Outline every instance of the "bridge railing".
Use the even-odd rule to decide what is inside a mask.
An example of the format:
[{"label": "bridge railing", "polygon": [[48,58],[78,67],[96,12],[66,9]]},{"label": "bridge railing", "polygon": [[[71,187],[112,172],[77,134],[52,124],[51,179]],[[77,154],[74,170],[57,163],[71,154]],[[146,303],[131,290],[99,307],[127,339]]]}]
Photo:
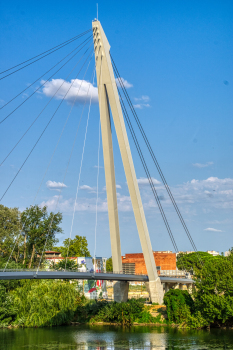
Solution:
[{"label": "bridge railing", "polygon": [[[97,273],[104,274],[118,274],[127,275],[131,275],[133,274],[128,274],[122,271],[99,271],[90,270],[84,271],[80,271],[79,268],[75,270],[63,269],[59,269],[59,270],[44,268],[40,268],[38,271],[41,272],[54,272],[54,273],[58,272],[58,273],[62,272],[77,273],[82,273],[99,274]],[[37,272],[37,269],[38,268],[33,268],[29,269],[0,269],[0,272]],[[146,276],[148,275],[135,273],[132,275]]]},{"label": "bridge railing", "polygon": [[160,276],[163,277],[190,277],[191,275],[187,271],[181,270],[160,270]]}]

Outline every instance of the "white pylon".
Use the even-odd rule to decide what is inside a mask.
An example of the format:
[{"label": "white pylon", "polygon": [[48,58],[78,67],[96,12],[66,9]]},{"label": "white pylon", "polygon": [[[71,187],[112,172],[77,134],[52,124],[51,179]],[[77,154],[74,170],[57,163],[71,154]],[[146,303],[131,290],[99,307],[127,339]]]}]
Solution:
[{"label": "white pylon", "polygon": [[149,234],[136,176],[132,157],[122,112],[114,74],[109,53],[110,46],[99,20],[92,21],[95,54],[97,82],[98,88],[100,115],[104,161],[108,209],[110,232],[113,267],[114,272],[122,271],[120,237],[116,190],[115,175],[112,140],[109,105],[110,106],[118,141],[130,195],[135,218],[146,266],[149,279],[149,283],[153,283],[153,301],[161,302],[162,294],[160,279],[158,277]]}]

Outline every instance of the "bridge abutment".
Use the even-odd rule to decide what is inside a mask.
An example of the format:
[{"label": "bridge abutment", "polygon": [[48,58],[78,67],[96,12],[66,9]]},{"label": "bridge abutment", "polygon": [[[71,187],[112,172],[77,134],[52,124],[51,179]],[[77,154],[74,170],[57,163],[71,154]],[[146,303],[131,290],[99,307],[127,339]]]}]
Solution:
[{"label": "bridge abutment", "polygon": [[163,299],[164,295],[163,286],[159,278],[156,279],[158,280],[146,282],[145,281],[145,285],[150,297],[150,301],[153,303],[163,304]]},{"label": "bridge abutment", "polygon": [[116,281],[115,283],[114,281],[113,289],[114,297],[114,301],[119,302],[126,302],[128,300],[129,282],[127,281]]}]

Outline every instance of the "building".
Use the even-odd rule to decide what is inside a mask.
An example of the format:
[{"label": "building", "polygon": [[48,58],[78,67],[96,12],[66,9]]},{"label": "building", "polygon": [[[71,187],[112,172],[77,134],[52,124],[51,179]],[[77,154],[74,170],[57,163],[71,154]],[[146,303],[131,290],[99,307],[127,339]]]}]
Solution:
[{"label": "building", "polygon": [[[144,258],[143,253],[133,253],[131,254],[125,254],[125,256],[122,256],[122,264],[123,272],[127,274],[147,274],[147,271]],[[176,270],[176,254],[171,252],[172,251],[157,251],[153,253],[158,273],[160,273],[160,270]]]},{"label": "building", "polygon": [[208,250],[207,253],[211,254],[213,256],[219,256],[220,255],[219,252],[215,251]]},{"label": "building", "polygon": [[227,251],[225,251],[224,256],[226,257],[230,255],[231,253],[231,251],[229,250]]}]

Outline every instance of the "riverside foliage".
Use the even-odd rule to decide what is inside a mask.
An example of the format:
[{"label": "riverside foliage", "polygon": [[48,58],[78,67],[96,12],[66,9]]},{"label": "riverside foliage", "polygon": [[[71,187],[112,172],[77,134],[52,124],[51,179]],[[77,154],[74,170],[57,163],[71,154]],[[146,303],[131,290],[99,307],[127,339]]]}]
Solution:
[{"label": "riverside foliage", "polygon": [[[192,328],[233,326],[233,248],[229,257],[220,256],[215,259],[207,257],[207,259],[203,261],[203,266],[199,265],[198,263],[192,267],[194,271],[195,288],[191,297],[186,291],[175,290],[171,290],[165,295],[164,302],[167,307],[168,321],[176,323],[184,327]],[[186,261],[190,262],[193,258],[193,256],[189,257],[187,253]]]},{"label": "riverside foliage", "polygon": [[82,298],[78,292],[75,283],[71,283],[66,281],[56,280],[28,280],[20,281],[18,285],[15,289],[6,291],[8,290],[2,283],[0,286],[0,326],[3,327],[9,326],[34,327],[57,326],[58,325],[68,324],[73,318],[78,305],[82,302]]}]

